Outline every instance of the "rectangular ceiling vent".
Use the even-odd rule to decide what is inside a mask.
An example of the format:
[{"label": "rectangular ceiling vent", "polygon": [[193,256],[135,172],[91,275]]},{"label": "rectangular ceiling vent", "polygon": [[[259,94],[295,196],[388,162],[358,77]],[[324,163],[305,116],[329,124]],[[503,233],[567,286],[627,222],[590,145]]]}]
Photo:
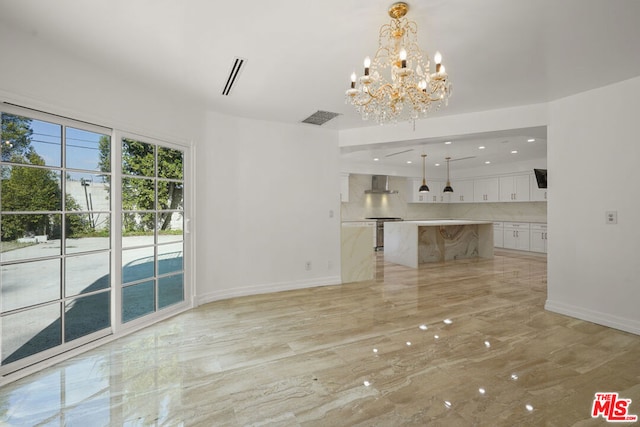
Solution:
[{"label": "rectangular ceiling vent", "polygon": [[238,77],[243,68],[243,66],[247,61],[245,58],[235,57],[232,62],[232,64],[226,83],[222,92],[223,95],[228,96],[231,92]]},{"label": "rectangular ceiling vent", "polygon": [[318,110],[314,113],[302,121],[302,123],[305,123],[317,125],[322,125],[327,122],[341,114],[332,112]]}]

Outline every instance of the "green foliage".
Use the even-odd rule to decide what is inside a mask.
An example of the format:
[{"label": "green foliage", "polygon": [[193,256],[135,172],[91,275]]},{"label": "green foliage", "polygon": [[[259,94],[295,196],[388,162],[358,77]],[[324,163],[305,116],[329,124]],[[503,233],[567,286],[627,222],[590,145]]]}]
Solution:
[{"label": "green foliage", "polygon": [[[44,214],[39,212],[62,212],[62,194],[59,172],[44,168],[45,160],[34,151],[31,145],[31,119],[2,113],[2,141],[10,144],[3,143],[2,160],[25,165],[2,166],[1,203],[3,213],[1,241],[11,241],[29,235],[47,235],[51,238],[61,238],[61,214]],[[70,215],[65,218],[65,229],[69,235],[91,231],[89,220],[79,215]],[[71,196],[65,195],[66,211],[81,210],[80,206]],[[11,214],[11,212],[35,212],[32,214]]]},{"label": "green foliage", "polygon": [[2,113],[1,118],[1,145],[0,149],[1,153],[1,159],[6,162],[25,158],[27,153],[31,150],[31,137],[33,132],[31,128],[31,119],[6,113]]},{"label": "green foliage", "polygon": [[[61,192],[58,175],[53,171],[43,168],[28,166],[5,166],[3,176],[8,175],[6,179],[2,179],[2,210],[6,212],[33,211],[61,211]],[[32,215],[3,215],[2,224],[2,240],[12,240],[22,237],[26,234],[47,235],[54,238],[55,226],[50,215],[44,214],[34,214]],[[32,151],[28,151],[25,158],[32,165],[44,165],[44,161],[39,155]]]},{"label": "green foliage", "polygon": [[125,175],[129,175],[151,177],[155,177],[155,146],[150,144],[125,138],[122,139],[122,173]]}]

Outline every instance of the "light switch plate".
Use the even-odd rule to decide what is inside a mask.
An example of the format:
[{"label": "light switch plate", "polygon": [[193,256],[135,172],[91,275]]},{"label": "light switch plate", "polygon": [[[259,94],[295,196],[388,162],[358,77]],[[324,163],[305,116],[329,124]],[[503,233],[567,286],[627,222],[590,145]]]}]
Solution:
[{"label": "light switch plate", "polygon": [[606,223],[609,224],[617,224],[617,211],[607,211],[606,214]]}]

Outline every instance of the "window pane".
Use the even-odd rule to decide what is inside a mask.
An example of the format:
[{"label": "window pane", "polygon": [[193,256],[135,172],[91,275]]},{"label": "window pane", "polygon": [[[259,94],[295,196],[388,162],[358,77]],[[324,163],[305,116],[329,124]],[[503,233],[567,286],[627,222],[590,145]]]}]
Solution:
[{"label": "window pane", "polygon": [[62,195],[60,183],[60,172],[49,169],[43,168],[24,166],[2,166],[0,173],[2,180],[1,192],[2,190],[1,207],[2,211],[60,211],[62,207]]},{"label": "window pane", "polygon": [[2,130],[1,141],[2,161],[18,163],[54,166],[61,167],[61,142],[62,126],[55,124],[6,113],[2,113]]},{"label": "window pane", "polygon": [[66,130],[66,167],[75,169],[94,170],[99,170],[105,172],[110,171],[110,136],[88,131],[67,127]]},{"label": "window pane", "polygon": [[110,287],[110,252],[104,252],[95,254],[71,257],[67,257],[65,261],[65,295],[67,297],[84,293],[92,292]]},{"label": "window pane", "polygon": [[176,150],[163,147],[158,147],[158,176],[162,178],[183,180],[183,152],[179,150]]},{"label": "window pane", "polygon": [[[105,213],[93,213],[77,214],[66,214],[65,218],[67,238],[65,240],[65,250],[67,254],[110,249],[110,215]],[[93,226],[95,223],[95,230]]]},{"label": "window pane", "polygon": [[159,308],[163,308],[170,305],[175,304],[184,300],[183,283],[183,274],[179,274],[161,278],[160,277],[158,287],[158,300]]},{"label": "window pane", "polygon": [[158,220],[158,243],[162,243],[174,241],[179,241],[183,240],[183,214],[180,212],[160,212]]},{"label": "window pane", "polygon": [[135,178],[122,178],[122,210],[151,210],[155,209],[155,182],[153,179]]},{"label": "window pane", "polygon": [[60,247],[61,215],[57,214],[23,214],[1,214],[0,219],[0,232],[1,236],[0,249],[0,259],[2,262],[61,255]]},{"label": "window pane", "polygon": [[123,323],[134,319],[155,311],[155,290],[154,281],[153,280],[122,288],[122,319]]},{"label": "window pane", "polygon": [[150,144],[125,138],[122,138],[122,173],[126,175],[144,176],[151,177],[155,177],[155,146]]},{"label": "window pane", "polygon": [[2,317],[2,365],[13,362],[61,344],[62,338],[61,334],[60,303],[49,305]]},{"label": "window pane", "polygon": [[183,244],[181,242],[176,244],[158,245],[158,274],[160,275],[183,270]]},{"label": "window pane", "polygon": [[123,247],[130,247],[146,245],[151,245],[155,243],[155,219],[156,217],[154,213],[126,213],[122,215],[122,243]]},{"label": "window pane", "polygon": [[128,283],[141,280],[155,276],[154,275],[154,247],[152,246],[147,248],[133,249],[122,251],[122,283]]},{"label": "window pane", "polygon": [[42,303],[60,298],[61,296],[60,276],[61,272],[61,263],[60,259],[49,260],[7,265],[1,267],[0,287],[1,291],[1,308],[2,312]]},{"label": "window pane", "polygon": [[66,172],[66,198],[65,202],[67,211],[110,211],[110,177],[106,175],[72,172]]},{"label": "window pane", "polygon": [[158,181],[158,209],[165,210],[174,210],[183,209],[183,184],[179,182],[167,181]]},{"label": "window pane", "polygon": [[65,341],[68,342],[97,331],[110,327],[110,291],[104,292],[79,298],[69,301],[65,305]]}]

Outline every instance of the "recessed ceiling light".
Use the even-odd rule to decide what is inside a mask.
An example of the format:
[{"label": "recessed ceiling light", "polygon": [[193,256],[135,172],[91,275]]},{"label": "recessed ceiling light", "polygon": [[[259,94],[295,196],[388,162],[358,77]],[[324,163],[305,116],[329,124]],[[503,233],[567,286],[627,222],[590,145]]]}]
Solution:
[{"label": "recessed ceiling light", "polygon": [[529,139],[528,138],[527,142],[535,142],[535,139],[533,138]]},{"label": "recessed ceiling light", "polygon": [[436,163],[435,166],[440,166],[440,164],[438,163]]},{"label": "recessed ceiling light", "polygon": [[451,141],[447,141],[443,143],[447,145],[449,145],[453,143]]},{"label": "recessed ceiling light", "polygon": [[409,160],[405,163],[410,164],[413,162]]},{"label": "recessed ceiling light", "polygon": [[480,150],[487,148],[484,146],[479,146],[478,149],[482,149]]},{"label": "recessed ceiling light", "polygon": [[379,158],[374,158],[373,161],[379,161]]},{"label": "recessed ceiling light", "polygon": [[485,161],[485,164],[489,164],[492,162],[489,161]]},{"label": "recessed ceiling light", "polygon": [[516,154],[519,152],[517,150],[513,150],[512,149],[511,154]]}]

